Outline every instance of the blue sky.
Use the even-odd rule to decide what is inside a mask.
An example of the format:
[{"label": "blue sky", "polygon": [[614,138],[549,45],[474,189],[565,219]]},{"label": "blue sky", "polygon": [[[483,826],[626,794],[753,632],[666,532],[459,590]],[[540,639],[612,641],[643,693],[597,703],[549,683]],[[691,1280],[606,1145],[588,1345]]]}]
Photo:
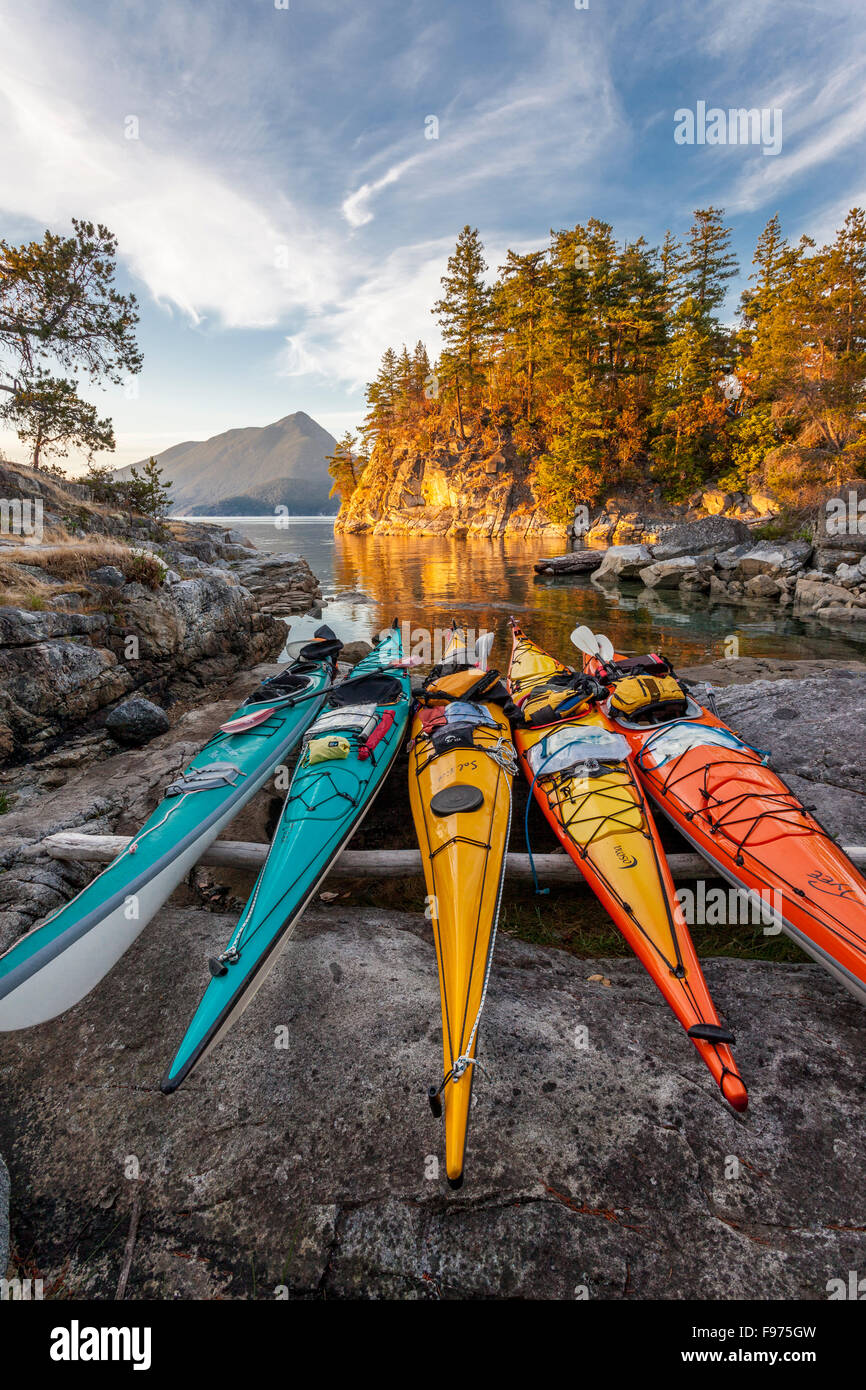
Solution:
[{"label": "blue sky", "polygon": [[[0,235],[14,240],[65,227],[73,214],[104,221],[120,238],[121,282],[140,297],[145,368],[133,387],[92,396],[116,422],[118,464],[235,426],[262,424],[303,408],[337,434],[361,419],[364,386],[386,346],[423,338],[435,352],[438,334],[430,310],[448,254],[463,223],[478,225],[494,270],[508,249],[542,245],[549,231],[594,216],[610,220],[621,239],[687,229],[692,208],[713,203],[727,208],[744,274],[763,223],[778,209],[788,234],[828,238],[849,207],[866,203],[866,2],[859,0],[633,0],[512,0],[478,5],[455,0],[291,0],[285,10],[270,0],[29,0],[0,0]],[[677,145],[673,112],[707,106],[782,109],[783,151],[769,157],[756,145]],[[0,437],[11,456],[23,456],[13,438]],[[426,138],[432,115],[438,119],[438,139]]]}]

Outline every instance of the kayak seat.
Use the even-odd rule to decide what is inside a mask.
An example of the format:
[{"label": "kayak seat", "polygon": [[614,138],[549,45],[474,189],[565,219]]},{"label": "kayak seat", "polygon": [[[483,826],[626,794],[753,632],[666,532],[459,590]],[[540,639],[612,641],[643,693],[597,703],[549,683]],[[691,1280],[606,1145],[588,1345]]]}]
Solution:
[{"label": "kayak seat", "polygon": [[333,687],[328,694],[327,703],[330,708],[334,708],[370,704],[377,706],[397,704],[405,695],[403,683],[395,677],[383,671],[375,671],[348,678]]},{"label": "kayak seat", "polygon": [[291,671],[285,671],[262,682],[260,686],[244,701],[244,705],[262,703],[270,699],[297,693],[309,686],[309,673],[317,672],[319,668],[314,663],[295,665]]}]

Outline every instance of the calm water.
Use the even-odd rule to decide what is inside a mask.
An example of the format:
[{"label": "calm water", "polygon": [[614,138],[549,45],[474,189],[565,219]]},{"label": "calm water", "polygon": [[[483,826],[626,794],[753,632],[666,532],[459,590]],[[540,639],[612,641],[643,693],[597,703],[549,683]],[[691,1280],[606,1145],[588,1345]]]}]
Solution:
[{"label": "calm water", "polygon": [[[344,640],[371,638],[396,617],[424,629],[446,628],[455,615],[473,627],[497,632],[492,662],[501,669],[510,646],[506,617],[513,613],[532,637],[560,657],[570,657],[569,633],[578,622],[608,633],[620,651],[663,649],[679,666],[724,657],[726,638],[737,635],[740,656],[863,658],[866,630],[854,641],[849,632],[779,617],[771,608],[755,613],[737,607],[708,609],[703,599],[681,601],[675,591],[659,595],[636,585],[606,592],[587,579],[538,577],[532,564],[545,553],[562,553],[564,542],[493,541],[403,537],[335,536],[329,518],[292,518],[286,529],[277,529],[272,521],[258,517],[218,519],[248,535],[263,550],[294,552],[306,558],[320,580],[325,598],[324,617]],[[321,619],[293,618],[292,639],[310,634]],[[339,595],[362,592],[368,600]]]}]

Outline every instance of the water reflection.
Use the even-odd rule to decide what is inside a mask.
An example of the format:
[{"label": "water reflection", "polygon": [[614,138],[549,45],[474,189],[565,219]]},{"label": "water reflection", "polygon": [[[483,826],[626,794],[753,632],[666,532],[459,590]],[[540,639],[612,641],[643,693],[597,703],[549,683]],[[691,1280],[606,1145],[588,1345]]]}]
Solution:
[{"label": "water reflection", "polygon": [[[370,639],[396,617],[418,628],[448,627],[453,616],[461,616],[472,626],[496,631],[493,663],[502,667],[510,647],[505,618],[512,612],[535,639],[562,657],[571,651],[568,635],[578,622],[608,633],[619,650],[661,649],[682,666],[725,656],[725,640],[737,636],[740,656],[813,657],[862,657],[863,645],[846,632],[780,617],[774,609],[752,611],[737,607],[708,607],[704,596],[682,598],[677,591],[650,591],[635,583],[621,590],[604,590],[586,578],[558,578],[534,575],[534,563],[545,554],[561,552],[562,541],[524,543],[514,539],[498,541],[335,535],[327,518],[293,519],[285,531],[257,518],[231,521],[264,549],[290,551],[306,557],[319,578],[327,599],[323,614],[345,640]],[[314,618],[293,619],[293,636],[304,636],[317,624]]]}]

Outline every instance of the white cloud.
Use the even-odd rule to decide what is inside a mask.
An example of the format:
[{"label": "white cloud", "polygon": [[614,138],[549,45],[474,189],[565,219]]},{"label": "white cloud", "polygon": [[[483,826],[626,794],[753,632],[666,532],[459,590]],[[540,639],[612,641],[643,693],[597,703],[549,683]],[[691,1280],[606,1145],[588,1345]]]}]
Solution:
[{"label": "white cloud", "polygon": [[313,373],[348,383],[355,388],[367,383],[385,349],[406,342],[411,348],[419,338],[426,343],[432,355],[439,350],[439,332],[430,310],[440,291],[440,278],[454,242],[444,240],[397,249],[361,278],[338,306],[308,321],[305,327],[290,337],[277,365],[280,375],[295,376]]},{"label": "white cloud", "polygon": [[380,178],[372,182],[363,184],[354,192],[346,197],[342,204],[342,213],[352,228],[357,228],[373,220],[373,214],[369,207],[369,203],[376,193],[397,182],[405,171],[413,164],[415,160],[409,159],[398,165],[392,167]]},{"label": "white cloud", "polygon": [[0,124],[4,175],[0,203],[5,212],[57,226],[80,214],[105,222],[118,237],[124,259],[157,301],[175,306],[194,321],[213,315],[226,327],[261,327],[275,324],[300,309],[314,311],[339,293],[344,269],[334,243],[320,225],[279,192],[261,199],[185,152],[183,145],[143,126],[140,139],[126,139],[120,114],[112,132],[80,103],[47,82],[29,80],[18,73],[51,73],[51,53],[42,33],[29,35],[0,20],[0,41],[8,60],[0,71]]}]

